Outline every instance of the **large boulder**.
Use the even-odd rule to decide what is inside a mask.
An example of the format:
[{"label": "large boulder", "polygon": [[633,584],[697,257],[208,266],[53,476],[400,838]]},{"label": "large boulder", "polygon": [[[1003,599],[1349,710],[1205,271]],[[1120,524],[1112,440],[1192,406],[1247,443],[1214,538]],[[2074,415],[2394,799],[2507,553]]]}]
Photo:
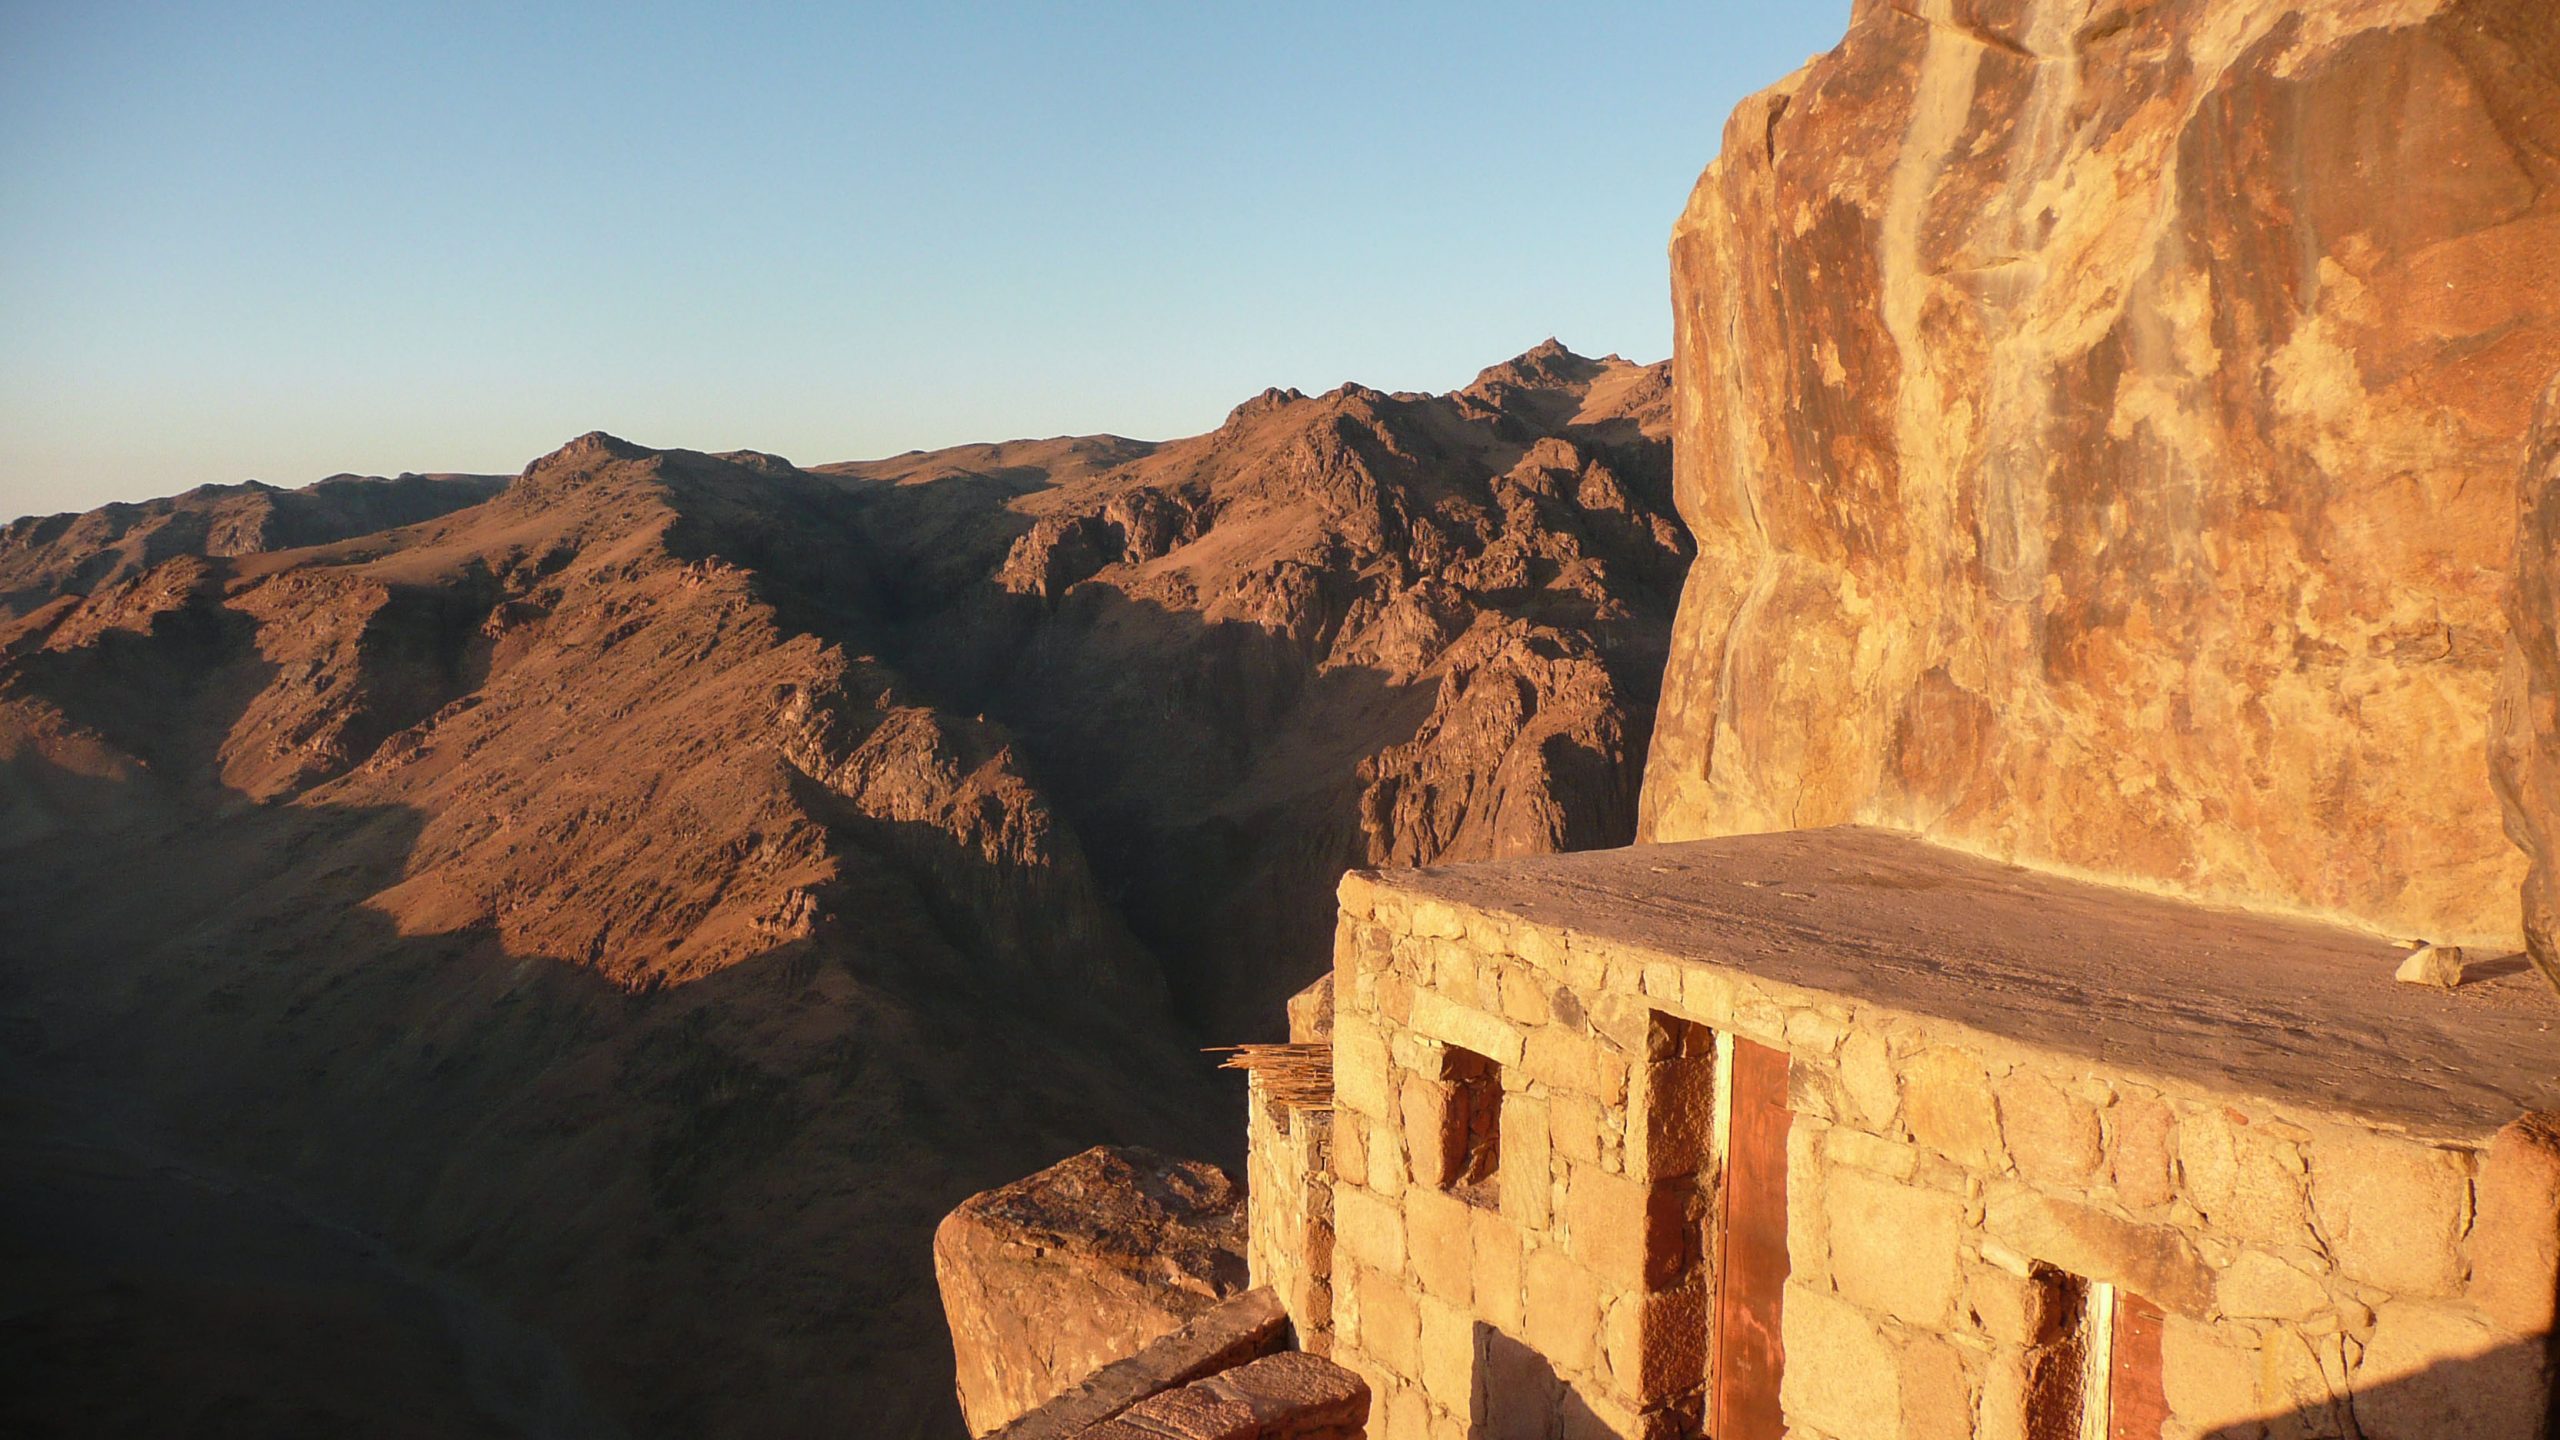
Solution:
[{"label": "large boulder", "polygon": [[2560,346],[2560,39],[2547,0],[1860,0],[1841,46],[1736,112],[1674,235],[1676,501],[1700,543],[1680,607],[1639,823],[1652,841],[1864,821],[2000,856],[2224,902],[2322,913],[2414,938],[2511,945],[2524,860],[2503,836],[2484,749],[2506,644],[2518,445]]},{"label": "large boulder", "polygon": [[986,1435],[1246,1288],[1244,1191],[1217,1167],[1137,1148],[1096,1147],[1019,1181],[972,1197],[943,1220],[934,1239],[935,1269],[954,1346],[960,1403],[971,1434]]}]

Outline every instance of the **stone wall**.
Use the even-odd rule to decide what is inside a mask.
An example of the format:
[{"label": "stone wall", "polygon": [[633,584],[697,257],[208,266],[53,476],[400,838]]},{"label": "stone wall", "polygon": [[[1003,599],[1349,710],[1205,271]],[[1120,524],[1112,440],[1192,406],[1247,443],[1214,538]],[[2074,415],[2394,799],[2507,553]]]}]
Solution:
[{"label": "stone wall", "polygon": [[[1673,236],[1677,503],[1700,545],[1682,599],[1643,793],[1640,839],[1673,840],[1855,822],[1907,830],[1979,852],[2230,903],[2324,914],[2397,935],[2512,948],[2524,862],[2502,834],[2484,751],[2506,642],[2517,467],[2534,400],[2560,356],[2560,31],[2540,0],[1862,0],[1841,45],[1736,111]],[[2550,817],[2525,822],[2538,855]]]},{"label": "stone wall", "polygon": [[1248,1084],[1248,1233],[1246,1255],[1251,1285],[1270,1288],[1280,1296],[1296,1328],[1298,1349],[1321,1355],[1329,1352],[1332,1309],[1331,1267],[1333,1251],[1331,1130],[1334,1116],[1326,1106],[1293,1103],[1275,1095],[1265,1072],[1252,1072]]},{"label": "stone wall", "polygon": [[[2560,1125],[2528,1120],[2475,1144],[2419,1144],[2339,1116],[2217,1093],[2210,1076],[2150,1081],[1978,1032],[1440,901],[1358,874],[1344,881],[1335,980],[1333,1354],[1374,1390],[1373,1437],[1694,1436],[1709,1389],[1716,1203],[1712,1073],[1688,1038],[1700,1026],[1781,1050],[1791,1059],[1784,1409],[1797,1440],[2025,1436],[2031,1372],[2050,1327],[2048,1268],[2114,1285],[2158,1307],[2168,1436],[2540,1437],[2544,1429],[2553,1298],[2560,1288]],[[1501,1085],[1498,1188],[1476,1197],[1443,1186],[1456,1054],[1491,1058]]]}]

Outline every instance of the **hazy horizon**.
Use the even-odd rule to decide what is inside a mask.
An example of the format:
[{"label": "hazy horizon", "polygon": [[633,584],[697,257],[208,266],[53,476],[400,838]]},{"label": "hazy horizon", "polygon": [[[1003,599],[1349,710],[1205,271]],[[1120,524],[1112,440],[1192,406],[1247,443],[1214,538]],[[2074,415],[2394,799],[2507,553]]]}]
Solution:
[{"label": "hazy horizon", "polygon": [[1443,390],[1552,334],[1580,352],[1656,360],[1670,348],[1664,242],[1730,107],[1839,37],[1847,1],[1778,9],[1724,1],[1560,16],[1531,6],[1221,12],[1150,4],[1085,15],[1012,7],[896,17],[791,4],[712,12],[677,6],[307,10],[267,3],[213,17],[114,2],[63,13],[0,5],[0,519],[254,479],[295,487],[337,472],[510,471],[574,435],[601,428],[653,445],[774,451],[806,464],[1032,435],[1109,432],[1154,439],[1200,431],[1265,385]]}]

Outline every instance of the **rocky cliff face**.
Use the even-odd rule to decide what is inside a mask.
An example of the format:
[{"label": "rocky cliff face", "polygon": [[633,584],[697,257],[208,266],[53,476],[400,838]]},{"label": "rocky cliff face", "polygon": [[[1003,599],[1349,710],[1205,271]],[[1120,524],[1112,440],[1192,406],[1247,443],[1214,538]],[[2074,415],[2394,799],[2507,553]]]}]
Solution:
[{"label": "rocky cliff face", "polygon": [[1915,830],[1960,847],[2220,900],[2327,913],[2412,936],[2500,944],[2515,937],[2519,856],[2501,834],[2482,742],[2504,651],[2519,439],[2560,347],[2560,38],[2542,0],[2147,0],[1862,0],[1841,46],[1737,111],[1676,232],[1678,501],[1701,546],[1683,598],[1644,799],[1643,833],[1659,840],[1860,820]]},{"label": "rocky cliff face", "polygon": [[[0,1074],[131,1107],[173,1151],[387,1242],[390,1252],[553,1341],[600,1432],[806,1434],[861,1420],[882,1437],[958,1433],[928,1240],[956,1202],[1100,1141],[1234,1159],[1238,1104],[1192,1047],[1276,1027],[1283,997],[1328,961],[1331,887],[1343,866],[1624,840],[1683,541],[1669,511],[1666,372],[1540,348],[1453,395],[1265,395],[1211,435],[1156,446],[1107,438],[992,446],[812,472],[766,455],[656,451],[591,434],[534,463],[500,493],[380,529],[349,509],[309,535],[196,524],[203,496],[9,529],[0,638]],[[37,1370],[65,1405],[126,1384],[97,1368],[172,1322],[157,1311]],[[321,1388],[319,1429],[366,1429],[345,1396],[397,1396],[425,1369],[385,1350],[376,1370]],[[72,1277],[10,1311],[50,1335],[114,1290]],[[197,1296],[196,1314],[275,1317],[257,1293],[166,1274],[142,1293]],[[242,1402],[216,1371],[159,1388],[172,1427]],[[259,491],[207,503],[298,514],[298,493]],[[30,1204],[80,1209],[66,1180]]]},{"label": "rocky cliff face", "polygon": [[2512,635],[2494,737],[2496,772],[2510,836],[2529,861],[2522,892],[2522,919],[2530,958],[2555,988],[2560,988],[2560,377],[2542,397],[2521,473],[2516,582],[2508,600]]}]

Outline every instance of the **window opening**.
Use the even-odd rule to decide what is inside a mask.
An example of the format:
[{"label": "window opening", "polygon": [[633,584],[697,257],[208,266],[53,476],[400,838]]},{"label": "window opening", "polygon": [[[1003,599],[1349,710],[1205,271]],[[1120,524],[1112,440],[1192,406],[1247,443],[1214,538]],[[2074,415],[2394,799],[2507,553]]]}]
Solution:
[{"label": "window opening", "polygon": [[1448,1149],[1442,1168],[1442,1185],[1470,1203],[1487,1208],[1498,1208],[1502,1087],[1499,1064],[1487,1057],[1453,1046],[1445,1048],[1444,1073],[1451,1090],[1444,1136]]}]

